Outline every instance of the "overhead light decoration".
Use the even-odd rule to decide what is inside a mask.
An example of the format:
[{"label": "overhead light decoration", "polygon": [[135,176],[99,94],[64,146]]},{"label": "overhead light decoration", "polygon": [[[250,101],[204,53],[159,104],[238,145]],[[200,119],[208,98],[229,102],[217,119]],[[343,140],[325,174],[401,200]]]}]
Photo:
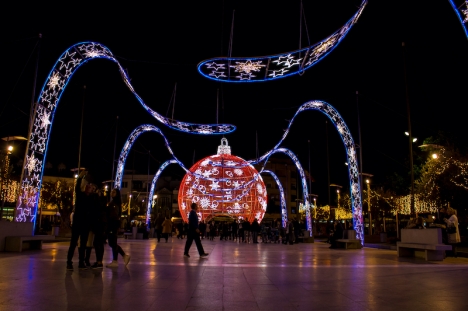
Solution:
[{"label": "overhead light decoration", "polygon": [[468,40],[468,1],[466,0],[449,0],[449,1],[459,20],[467,38]]},{"label": "overhead light decoration", "polygon": [[290,52],[280,54],[261,57],[220,57],[208,59],[203,61],[198,64],[198,70],[201,75],[210,79],[223,82],[253,82],[268,81],[301,73],[319,62],[335,48],[344,38],[348,34],[352,27],[358,20],[367,4],[367,0],[363,0],[358,10],[348,22],[334,33],[323,40],[311,46]]},{"label": "overhead light decoration", "polygon": [[37,213],[38,195],[40,191],[42,180],[42,167],[45,160],[52,122],[58,104],[66,86],[75,72],[82,65],[93,59],[107,59],[117,64],[122,78],[126,85],[146,111],[157,120],[169,128],[187,133],[204,135],[225,134],[235,131],[235,126],[227,124],[198,124],[179,121],[164,117],[149,107],[135,91],[127,74],[110,50],[102,44],[94,42],[85,42],[76,44],[67,49],[58,59],[48,76],[39,94],[35,108],[35,118],[33,122],[33,127],[29,136],[26,154],[27,159],[35,159],[23,168],[21,186],[15,213],[15,221],[20,222],[34,222]]},{"label": "overhead light decoration", "polygon": [[190,207],[193,202],[199,206],[198,213],[200,220],[208,220],[216,216],[228,216],[234,219],[243,219],[251,222],[256,218],[260,223],[265,213],[267,204],[267,192],[263,180],[257,170],[251,165],[241,158],[231,154],[230,146],[228,146],[227,139],[223,138],[216,154],[200,160],[190,168],[182,180],[180,185],[178,197],[179,209],[184,221],[188,221],[188,216],[191,209]]}]

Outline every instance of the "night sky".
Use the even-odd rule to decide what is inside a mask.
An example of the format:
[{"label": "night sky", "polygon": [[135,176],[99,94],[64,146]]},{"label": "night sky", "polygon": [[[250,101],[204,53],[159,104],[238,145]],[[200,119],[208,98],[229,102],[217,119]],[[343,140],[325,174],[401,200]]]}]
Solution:
[{"label": "night sky", "polygon": [[[301,105],[310,100],[325,100],[340,112],[358,144],[358,120],[356,91],[360,91],[359,102],[364,172],[373,174],[375,184],[383,184],[394,171],[406,175],[409,150],[408,140],[404,133],[408,129],[402,42],[406,43],[405,53],[413,135],[420,141],[441,131],[466,134],[466,103],[468,42],[449,1],[410,1],[370,0],[359,21],[335,50],[304,74],[268,82],[244,83],[222,83],[206,79],[197,72],[197,63],[210,57],[227,56],[234,14],[232,56],[242,57],[278,54],[298,49],[300,38],[300,1],[212,1],[192,2],[172,1],[159,6],[129,2],[121,6],[96,6],[91,2],[55,6],[36,3],[26,6],[20,3],[9,3],[8,24],[3,18],[2,63],[3,75],[0,132],[2,136],[27,136],[37,50],[37,34],[42,33],[39,57],[36,96],[59,56],[71,45],[85,41],[96,41],[108,47],[128,72],[135,90],[152,109],[165,116],[172,117],[171,98],[175,96],[174,119],[196,123],[227,123],[238,126],[234,133],[226,135],[233,154],[249,160],[270,150],[280,139],[289,121]],[[191,135],[169,129],[148,115],[125,85],[115,63],[99,58],[83,65],[72,78],[64,93],[56,111],[47,158],[55,167],[62,161],[69,168],[77,167],[80,135],[81,111],[84,102],[83,136],[81,166],[94,168],[102,181],[111,178],[114,145],[117,157],[127,137],[138,125],[146,123],[159,127],[168,138],[175,155],[189,168],[194,161],[215,153],[222,137]],[[330,182],[347,187],[346,154],[338,134],[329,122],[327,139],[326,117],[318,112],[306,111],[297,118],[284,145],[296,154],[306,170],[310,169],[315,180],[311,192],[319,194],[319,201],[326,203],[327,189],[327,141],[329,149]],[[361,0],[338,0],[334,1],[303,1],[307,29],[302,23],[302,47],[321,41],[346,23],[357,10]],[[160,135],[146,132],[135,144],[125,167],[146,174],[148,167],[148,149],[150,174],[154,174],[161,163],[171,158]],[[170,171],[181,179],[184,173],[179,167]],[[16,161],[25,155],[13,154]]]}]

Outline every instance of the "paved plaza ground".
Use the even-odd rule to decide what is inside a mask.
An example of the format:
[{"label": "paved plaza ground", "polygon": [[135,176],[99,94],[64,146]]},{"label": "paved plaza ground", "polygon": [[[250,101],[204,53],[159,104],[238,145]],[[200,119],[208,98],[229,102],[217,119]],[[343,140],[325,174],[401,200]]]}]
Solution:
[{"label": "paved plaza ground", "polygon": [[[143,240],[131,240],[119,239],[122,248],[131,255],[131,262],[125,267],[120,257],[120,267],[112,269],[78,271],[77,252],[75,252],[74,271],[66,271],[67,242],[45,243],[42,250],[30,250],[19,253],[0,252],[0,310],[118,310],[133,311],[156,310],[238,310],[242,311],[257,310],[347,310],[407,310],[416,311],[445,310],[449,311],[468,310],[468,258],[461,257],[455,258],[449,257],[442,261],[427,262],[418,258],[398,258],[395,250],[364,248],[359,250],[329,249],[329,245],[319,241],[292,245],[274,244],[241,244],[230,241],[212,241],[202,240],[205,250],[211,254],[207,259],[200,259],[194,244],[190,252],[191,258],[183,258],[184,240],[174,239],[157,243],[155,239]],[[105,263],[111,260],[111,250],[106,244]]]}]

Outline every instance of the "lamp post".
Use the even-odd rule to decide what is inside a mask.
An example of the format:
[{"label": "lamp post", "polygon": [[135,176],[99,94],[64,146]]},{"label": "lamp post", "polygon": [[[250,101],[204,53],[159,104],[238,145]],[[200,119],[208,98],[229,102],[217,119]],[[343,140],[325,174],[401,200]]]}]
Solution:
[{"label": "lamp post", "polygon": [[368,179],[366,179],[367,189],[368,202],[368,206],[369,224],[369,235],[372,235],[372,220],[371,207],[370,190],[370,180]]},{"label": "lamp post", "polygon": [[411,133],[410,113],[409,110],[409,102],[408,105],[408,113],[409,131],[404,134],[409,137],[410,153],[409,152],[410,160],[411,181],[410,206],[410,213],[412,217],[415,217],[414,196],[414,177],[413,156],[413,145],[417,140],[417,138],[413,137]]},{"label": "lamp post", "polygon": [[[333,209],[335,209],[334,215],[333,215],[335,219],[336,217],[336,208],[340,207],[339,206],[339,202],[340,196],[339,194],[340,190],[342,187],[341,185],[334,184],[330,184],[329,187],[336,187],[337,189],[337,196],[338,194],[337,201],[337,207]],[[332,209],[330,204],[330,206],[330,212]]]},{"label": "lamp post", "polygon": [[372,174],[364,173],[359,173],[359,175],[368,177],[367,178],[366,181],[367,186],[368,202],[368,206],[369,224],[369,235],[372,235],[372,222],[371,209],[370,190],[370,178],[374,176]]}]

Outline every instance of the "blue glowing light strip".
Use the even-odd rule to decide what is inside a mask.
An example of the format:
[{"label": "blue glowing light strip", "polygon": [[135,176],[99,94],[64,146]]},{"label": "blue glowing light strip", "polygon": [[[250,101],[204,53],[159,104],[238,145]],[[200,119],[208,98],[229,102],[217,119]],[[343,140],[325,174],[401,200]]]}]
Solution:
[{"label": "blue glowing light strip", "polygon": [[128,156],[130,150],[137,138],[142,134],[149,131],[159,133],[163,137],[167,149],[173,158],[173,160],[177,162],[186,172],[190,172],[175,156],[172,150],[169,145],[169,143],[167,139],[164,135],[161,130],[153,125],[148,124],[144,124],[139,126],[130,134],[123,147],[119,157],[116,174],[114,182],[114,186],[119,189],[121,189],[122,178],[123,176],[125,163]]},{"label": "blue glowing light strip", "polygon": [[151,184],[150,191],[148,197],[146,220],[147,227],[149,228],[150,226],[151,214],[153,203],[153,197],[155,188],[157,181],[159,178],[164,169],[170,164],[178,164],[178,161],[172,159],[165,162],[160,166],[153,179]]},{"label": "blue glowing light strip", "polygon": [[263,170],[263,173],[269,173],[275,180],[277,184],[278,188],[280,192],[280,200],[281,208],[282,220],[282,224],[283,228],[286,228],[288,215],[287,210],[285,198],[284,191],[283,187],[279,179],[275,173],[271,171],[267,170]]},{"label": "blue glowing light strip", "polygon": [[[361,190],[357,158],[356,153],[356,149],[353,138],[346,124],[336,109],[332,106],[324,101],[314,100],[303,104],[297,111],[291,120],[283,136],[276,146],[258,159],[247,161],[252,164],[256,164],[264,162],[266,165],[266,160],[276,151],[286,138],[295,119],[299,113],[308,110],[316,110],[325,114],[330,120],[337,130],[345,146],[348,161],[348,172],[350,183],[350,192],[353,216],[353,225],[356,232],[357,239],[361,240],[362,245],[364,242],[364,233],[362,209]],[[303,183],[305,183],[305,178],[303,178]],[[307,189],[304,185],[303,189]],[[303,202],[307,202],[305,198]]]},{"label": "blue glowing light strip", "polygon": [[125,71],[108,48],[99,43],[93,42],[84,42],[73,45],[62,54],[54,65],[39,94],[34,112],[31,134],[28,138],[27,149],[22,173],[21,188],[15,212],[15,221],[20,222],[34,222],[37,211],[37,204],[42,182],[43,170],[52,124],[56,109],[63,93],[71,78],[78,68],[90,60],[100,58],[110,60],[117,64],[121,75],[126,85],[147,112],[160,122],[173,129],[188,133],[205,135],[230,133],[236,129],[233,125],[221,124],[196,124],[183,122],[166,118],[149,108],[135,91]]},{"label": "blue glowing light strip", "polygon": [[468,40],[468,1],[465,0],[461,5],[457,6],[455,4],[453,0],[449,0],[449,1],[453,8],[459,20],[467,38]]},{"label": "blue glowing light strip", "polygon": [[316,64],[329,54],[344,38],[348,33],[352,27],[358,20],[367,3],[367,0],[363,0],[358,10],[350,20],[342,27],[334,33],[322,41],[306,48],[282,54],[259,57],[221,57],[208,59],[199,63],[197,67],[200,74],[209,79],[222,82],[256,82],[273,80],[301,73]]},{"label": "blue glowing light strip", "polygon": [[291,150],[284,148],[276,148],[270,152],[267,158],[265,158],[265,161],[260,173],[262,173],[267,162],[269,157],[275,153],[282,153],[288,155],[295,164],[299,172],[301,179],[303,190],[303,196],[305,204],[307,204],[306,213],[306,225],[308,230],[312,233],[312,224],[310,214],[310,206],[308,200],[308,191],[306,179],[304,171],[300,162],[296,156]]}]

